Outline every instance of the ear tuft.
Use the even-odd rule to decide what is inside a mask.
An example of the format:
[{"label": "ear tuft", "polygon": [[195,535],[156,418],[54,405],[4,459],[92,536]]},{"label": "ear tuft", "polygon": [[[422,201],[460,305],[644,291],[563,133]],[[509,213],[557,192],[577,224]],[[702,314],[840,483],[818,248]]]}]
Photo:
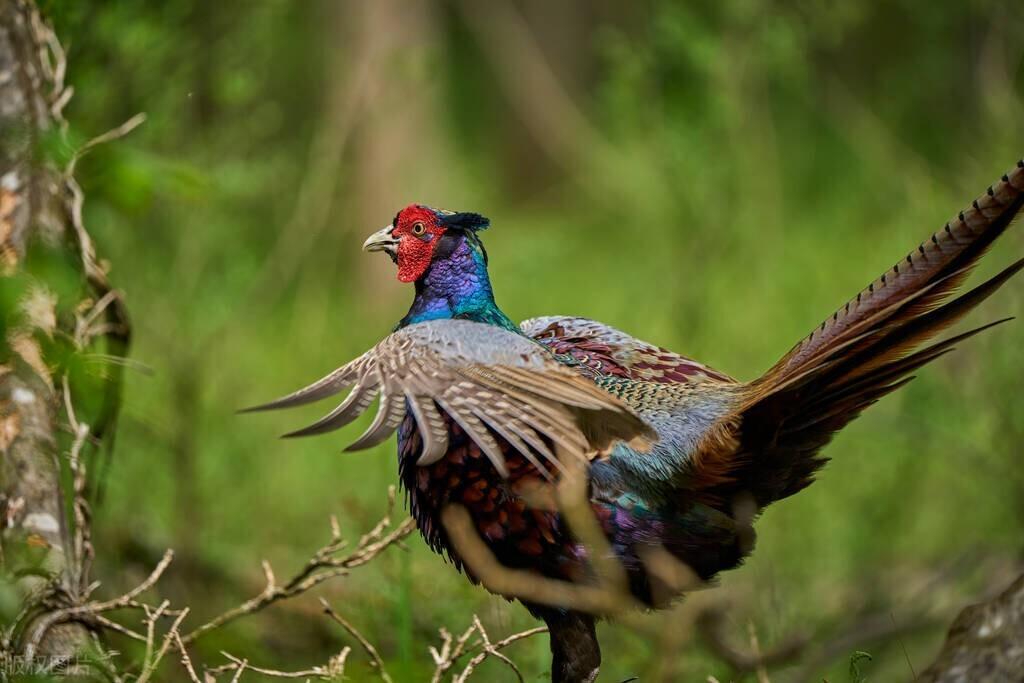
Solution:
[{"label": "ear tuft", "polygon": [[441,222],[447,227],[473,231],[485,230],[489,225],[489,219],[477,213],[465,212],[440,215]]}]

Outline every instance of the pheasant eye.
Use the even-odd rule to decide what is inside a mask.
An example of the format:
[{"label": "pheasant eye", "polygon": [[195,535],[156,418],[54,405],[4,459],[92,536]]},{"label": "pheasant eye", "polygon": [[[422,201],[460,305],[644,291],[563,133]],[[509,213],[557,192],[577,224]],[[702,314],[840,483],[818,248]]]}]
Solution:
[{"label": "pheasant eye", "polygon": [[423,235],[425,231],[425,225],[421,222],[415,222],[412,227],[412,231],[414,235],[419,236]]}]

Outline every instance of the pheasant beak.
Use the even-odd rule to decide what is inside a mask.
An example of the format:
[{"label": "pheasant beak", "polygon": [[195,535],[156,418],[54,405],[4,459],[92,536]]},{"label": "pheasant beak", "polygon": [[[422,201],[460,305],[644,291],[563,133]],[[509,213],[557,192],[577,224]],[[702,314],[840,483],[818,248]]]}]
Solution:
[{"label": "pheasant beak", "polygon": [[393,237],[392,233],[394,229],[392,225],[389,225],[374,233],[367,238],[363,245],[363,250],[368,252],[373,251],[385,251],[393,260],[397,259],[397,248],[400,241]]}]

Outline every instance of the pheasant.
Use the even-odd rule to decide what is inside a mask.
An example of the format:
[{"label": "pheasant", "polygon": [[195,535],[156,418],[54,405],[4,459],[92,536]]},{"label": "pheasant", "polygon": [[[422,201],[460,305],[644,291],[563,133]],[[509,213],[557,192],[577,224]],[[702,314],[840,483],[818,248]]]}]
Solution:
[{"label": "pheasant", "polygon": [[[253,410],[293,407],[324,399],[352,387],[344,401],[319,421],[287,436],[314,435],[338,429],[366,411],[379,394],[379,406],[370,427],[346,450],[366,449],[381,443],[397,430],[399,474],[411,512],[426,543],[476,580],[442,521],[446,506],[463,505],[480,539],[502,565],[559,581],[587,582],[595,575],[585,547],[573,534],[557,506],[534,505],[530,492],[564,479],[571,459],[585,459],[589,506],[626,576],[630,593],[646,606],[663,607],[675,591],[644,560],[653,547],[665,551],[706,580],[739,564],[751,547],[741,503],[756,512],[807,487],[826,460],[820,452],[833,436],[867,407],[912,379],[911,372],[953,350],[953,345],[1005,320],[1000,320],[935,343],[928,341],[988,297],[1024,266],[1024,258],[968,292],[958,291],[973,267],[1024,206],[1024,161],[1020,161],[981,197],[831,315],[758,379],[744,383],[691,359],[633,337],[604,323],[573,316],[537,317],[517,325],[496,305],[488,273],[488,257],[479,235],[490,223],[481,214],[445,211],[415,204],[402,209],[388,226],[367,238],[363,250],[386,252],[396,264],[398,280],[415,285],[412,306],[392,333],[367,352],[308,387]],[[601,665],[594,616],[571,605],[556,606],[522,600],[529,611],[549,625],[554,682],[594,681]]]}]

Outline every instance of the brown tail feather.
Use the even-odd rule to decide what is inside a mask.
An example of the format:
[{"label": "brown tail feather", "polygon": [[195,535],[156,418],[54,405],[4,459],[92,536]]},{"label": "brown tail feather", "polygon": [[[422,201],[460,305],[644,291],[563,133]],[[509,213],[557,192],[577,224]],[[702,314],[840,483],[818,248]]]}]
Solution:
[{"label": "brown tail feather", "polygon": [[[796,372],[823,350],[846,340],[859,323],[941,281],[941,285],[935,287],[924,297],[918,299],[917,305],[927,307],[940,301],[960,284],[977,261],[1010,224],[1024,203],[1024,159],[983,195],[912,252],[835,313],[788,353],[766,374],[766,379],[784,377]],[[903,313],[913,315],[915,311],[911,309]]]},{"label": "brown tail feather", "polygon": [[927,347],[902,359],[890,362],[875,368],[872,372],[857,375],[849,381],[837,382],[832,390],[834,397],[839,399],[864,387],[892,381],[908,374],[921,367],[954,350],[954,345],[964,340],[995,326],[1015,319],[1007,317],[973,329],[967,332]]},{"label": "brown tail feather", "polygon": [[984,194],[911,254],[850,301],[789,352],[761,378],[748,385],[749,393],[736,419],[739,447],[732,457],[731,480],[703,492],[711,498],[730,500],[737,490],[751,491],[761,506],[789,495],[809,484],[815,472],[826,460],[817,453],[836,433],[870,405],[910,381],[909,373],[951,351],[954,344],[1009,319],[982,326],[914,352],[918,347],[972,310],[1024,267],[1024,258],[989,280],[954,299],[949,300],[987,249],[1010,225],[1024,206],[1024,160]]},{"label": "brown tail feather", "polygon": [[862,376],[907,352],[940,332],[957,321],[990,296],[1024,267],[1024,259],[1021,259],[994,277],[954,300],[919,316],[888,324],[879,339],[840,365],[849,369],[842,379]]},{"label": "brown tail feather", "polygon": [[954,350],[954,345],[990,328],[1013,319],[1005,318],[982,326],[935,344],[904,358],[875,368],[872,372],[849,379],[845,378],[827,386],[821,395],[815,395],[811,401],[806,419],[795,421],[790,419],[779,433],[792,433],[810,427],[831,415],[831,409],[824,415],[815,415],[812,401],[816,399],[826,406],[836,405],[841,406],[845,402],[867,394],[879,388],[900,380],[915,370]]}]

